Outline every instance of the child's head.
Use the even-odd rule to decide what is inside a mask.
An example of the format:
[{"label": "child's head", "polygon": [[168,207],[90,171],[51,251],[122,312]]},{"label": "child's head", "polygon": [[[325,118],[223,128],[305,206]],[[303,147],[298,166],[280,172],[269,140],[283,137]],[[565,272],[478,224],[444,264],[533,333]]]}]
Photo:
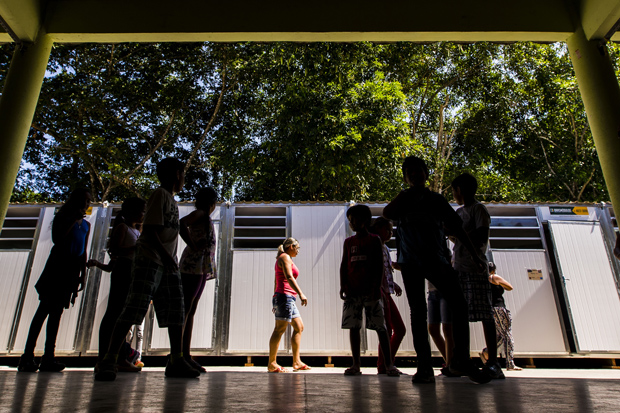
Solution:
[{"label": "child's head", "polygon": [[196,209],[205,211],[210,214],[212,213],[215,208],[217,200],[217,194],[215,190],[211,187],[207,187],[199,190],[195,195],[195,205]]},{"label": "child's head", "polygon": [[121,216],[125,223],[129,225],[134,223],[139,224],[144,220],[144,217],[146,205],[146,201],[140,198],[136,197],[130,197],[125,200],[122,205],[120,214],[117,217]]},{"label": "child's head", "polygon": [[346,215],[350,223],[350,226],[353,231],[357,232],[361,230],[367,230],[371,227],[372,213],[368,206],[359,204],[351,207],[347,210]]},{"label": "child's head", "polygon": [[455,178],[451,183],[453,195],[455,199],[459,205],[463,205],[466,200],[475,198],[476,190],[477,192],[478,184],[476,178],[472,175],[468,173],[463,173]]},{"label": "child's head", "polygon": [[389,241],[391,239],[393,230],[393,222],[383,217],[378,217],[370,228],[370,232],[379,236],[384,243]]},{"label": "child's head", "polygon": [[490,275],[491,274],[495,274],[497,268],[495,264],[493,262],[489,262],[488,265]]},{"label": "child's head", "polygon": [[427,166],[424,160],[418,157],[414,156],[406,157],[402,166],[403,180],[411,186],[425,186],[427,180],[429,176],[429,171]]},{"label": "child's head", "polygon": [[84,188],[78,188],[71,192],[69,198],[65,204],[61,208],[59,212],[64,214],[65,213],[76,215],[84,216],[90,205],[92,201],[92,197],[90,191]]},{"label": "child's head", "polygon": [[174,193],[178,192],[182,189],[184,182],[184,163],[175,158],[169,157],[160,161],[157,165],[156,172],[157,170],[157,176],[162,186],[171,186]]}]

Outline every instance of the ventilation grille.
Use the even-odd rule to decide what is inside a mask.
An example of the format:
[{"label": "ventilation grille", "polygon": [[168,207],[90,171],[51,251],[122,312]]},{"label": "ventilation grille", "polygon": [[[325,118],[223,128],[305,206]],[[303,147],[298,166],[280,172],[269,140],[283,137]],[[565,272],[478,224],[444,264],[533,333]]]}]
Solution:
[{"label": "ventilation grille", "polygon": [[0,250],[32,250],[37,227],[38,227],[41,207],[9,207],[0,235]]},{"label": "ventilation grille", "polygon": [[544,249],[541,237],[540,226],[534,207],[499,207],[487,206],[491,216],[490,239],[490,248],[495,249],[531,249],[542,250]]},{"label": "ventilation grille", "polygon": [[276,249],[285,240],[287,233],[287,207],[271,206],[267,207],[235,207],[234,229],[233,242],[233,248],[238,249]]}]

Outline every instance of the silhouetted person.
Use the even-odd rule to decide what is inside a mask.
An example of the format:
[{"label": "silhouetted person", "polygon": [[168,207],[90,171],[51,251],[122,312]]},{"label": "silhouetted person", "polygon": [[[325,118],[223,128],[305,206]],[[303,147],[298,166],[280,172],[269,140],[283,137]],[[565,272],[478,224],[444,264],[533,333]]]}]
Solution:
[{"label": "silhouetted person", "polygon": [[468,375],[471,380],[482,384],[490,380],[488,373],[479,370],[469,356],[469,328],[466,302],[456,274],[450,263],[450,255],[447,247],[444,226],[448,228],[471,252],[480,267],[486,265],[477,253],[463,229],[461,220],[444,197],[426,188],[426,182],[429,176],[427,166],[422,159],[412,156],[406,158],[402,167],[403,179],[411,187],[404,190],[384,208],[383,214],[386,218],[399,221],[397,232],[399,253],[398,262],[400,266],[411,313],[412,333],[418,360],[417,372],[411,380],[415,383],[434,383],[435,379],[432,367],[431,351],[427,330],[427,309],[425,293],[425,279],[429,280],[441,293],[449,304],[453,314],[454,355],[449,368],[454,375]]},{"label": "silhouetted person", "polygon": [[[55,215],[52,225],[52,240],[54,244],[42,273],[35,286],[39,296],[40,303],[32,319],[24,352],[19,362],[18,371],[22,372],[49,371],[61,371],[65,368],[64,364],[55,361],[54,356],[55,346],[61,317],[64,309],[75,303],[77,293],[83,289],[86,275],[87,247],[90,225],[85,217],[92,200],[90,192],[85,189],[76,189],[70,195],[68,200]],[[41,363],[37,364],[34,359],[34,352],[39,334],[47,317],[47,323],[45,348]]]},{"label": "silhouetted person", "polygon": [[[486,258],[491,220],[490,215],[484,205],[477,201],[475,197],[478,185],[476,178],[465,172],[454,179],[451,185],[454,198],[461,207],[456,211],[463,222],[463,228],[476,249],[476,253],[472,254],[457,237],[454,241],[454,268],[458,273],[462,289],[468,304],[469,322],[482,322],[486,345],[489,352],[489,357],[485,367],[493,379],[504,379],[505,377],[497,360],[497,351],[496,332],[491,301],[491,285],[488,281],[488,263]],[[485,263],[484,267],[480,268],[474,258],[482,258]]]},{"label": "silhouetted person", "polygon": [[361,375],[360,345],[361,345],[360,331],[364,312],[366,317],[366,328],[377,332],[384,359],[386,373],[390,376],[400,376],[400,371],[394,367],[390,349],[390,342],[386,328],[381,288],[384,268],[382,243],[379,237],[368,232],[371,224],[372,214],[369,207],[365,205],[355,205],[347,210],[346,214],[351,228],[357,234],[344,240],[343,255],[340,270],[340,296],[343,301],[342,329],[350,329],[350,340],[353,362],[352,366],[344,371],[345,375]]},{"label": "silhouetted person", "polygon": [[177,259],[177,244],[180,227],[177,203],[174,198],[174,193],[180,191],[184,183],[184,164],[175,158],[166,158],[157,164],[157,175],[161,185],[152,193],[148,201],[145,215],[143,232],[138,240],[132,273],[132,280],[127,301],[114,329],[107,353],[99,364],[95,379],[107,381],[115,379],[117,370],[116,364],[120,348],[131,326],[135,324],[141,324],[152,300],[160,327],[167,327],[171,350],[167,363],[165,373],[166,377],[182,377],[191,378],[199,376],[200,372],[191,367],[184,358],[182,348],[183,327],[185,318],[183,293]]}]

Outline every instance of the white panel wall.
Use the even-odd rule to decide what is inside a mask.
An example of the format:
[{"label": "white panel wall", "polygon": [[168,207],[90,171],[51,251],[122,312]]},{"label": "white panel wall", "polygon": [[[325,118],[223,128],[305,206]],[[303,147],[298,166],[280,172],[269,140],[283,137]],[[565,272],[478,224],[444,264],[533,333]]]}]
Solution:
[{"label": "white panel wall", "polygon": [[[209,280],[202,294],[197,311],[195,315],[193,332],[192,337],[192,348],[197,349],[210,349],[212,346],[213,324],[213,319],[215,304],[215,280]],[[149,349],[154,350],[168,350],[170,347],[167,328],[160,328],[155,317],[153,330]],[[217,241],[216,248],[218,248],[221,234],[220,229],[220,222],[215,222],[220,216],[218,207],[212,215],[215,231],[218,236]],[[193,211],[195,207],[183,205],[179,207],[179,213],[180,219]],[[186,246],[185,242],[179,237],[177,254],[179,261]],[[216,261],[218,256],[216,252]]]},{"label": "white panel wall", "polygon": [[553,238],[561,274],[564,278],[574,330],[577,337],[578,351],[620,351],[620,301],[614,277],[604,243],[599,222],[568,222],[548,221]]},{"label": "white panel wall", "polygon": [[[261,251],[233,251],[232,275],[228,348],[228,352],[258,352],[268,354],[269,339],[275,325],[275,320],[272,311],[272,298],[274,290],[276,250]],[[284,337],[280,344],[280,349],[284,348]],[[302,317],[306,314],[301,310]]]},{"label": "white panel wall", "polygon": [[298,305],[305,327],[302,340],[302,352],[309,353],[340,351],[350,351],[348,331],[341,329],[342,311],[342,301],[339,296],[340,285],[339,270],[342,257],[342,248],[346,233],[346,206],[293,206],[291,212],[291,236],[298,240],[301,247],[299,255],[294,259],[300,271],[299,284],[308,299],[308,307]]},{"label": "white panel wall", "polygon": [[0,252],[0,280],[2,280],[2,287],[0,290],[0,353],[5,353],[8,349],[8,343],[13,325],[13,320],[17,306],[21,287],[27,264],[30,251],[7,251],[5,252]]},{"label": "white panel wall", "polygon": [[[513,333],[516,353],[558,354],[567,354],[568,351],[566,347],[560,321],[560,317],[554,296],[552,283],[544,251],[531,251],[505,250],[503,251],[493,251],[493,257],[497,266],[497,274],[508,280],[514,287],[513,291],[504,293],[504,298],[513,320]],[[543,280],[530,280],[527,273],[527,269],[542,269]]]},{"label": "white panel wall", "polygon": [[[41,229],[25,299],[13,352],[18,353],[23,351],[31,321],[39,304],[38,295],[34,287],[45,265],[53,244],[51,238],[51,226],[54,215],[55,207],[46,207],[44,216],[41,222]],[[56,344],[56,353],[73,352],[77,324],[80,308],[84,294],[81,292],[76,300],[75,305],[64,311],[62,316]],[[91,214],[86,217],[87,221],[91,224],[91,229],[88,244],[89,250],[92,243],[92,239],[94,232],[94,224],[96,219],[98,207],[93,207]],[[46,322],[42,329],[37,342],[36,351],[42,351],[44,347]]]},{"label": "white panel wall", "polygon": [[[515,340],[515,352],[533,354],[567,354],[559,316],[553,292],[545,257],[545,251],[530,251],[506,250],[492,252],[498,269],[498,274],[505,278],[514,286],[514,290],[504,294],[507,307],[511,312],[513,319],[513,336]],[[414,354],[413,342],[410,332],[410,315],[404,292],[402,297],[393,297],[398,307],[408,332],[399,348],[399,354]],[[473,356],[486,346],[481,323],[470,323],[470,349]],[[368,331],[368,348],[370,354],[376,354],[378,343],[375,332]],[[544,275],[541,281],[528,280],[527,268],[534,269],[542,269]],[[402,279],[399,271],[395,271],[395,281],[402,286]],[[430,339],[432,349],[438,356],[438,350]]]}]

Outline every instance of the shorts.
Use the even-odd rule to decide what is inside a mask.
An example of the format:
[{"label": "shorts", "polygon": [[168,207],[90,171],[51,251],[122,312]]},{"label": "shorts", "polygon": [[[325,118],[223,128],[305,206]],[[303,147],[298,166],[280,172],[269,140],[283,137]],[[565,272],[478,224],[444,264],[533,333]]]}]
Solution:
[{"label": "shorts", "polygon": [[361,329],[362,326],[363,312],[366,316],[366,328],[377,331],[386,331],[386,327],[384,314],[383,303],[383,299],[373,300],[368,297],[352,297],[346,299],[343,304],[342,329]]},{"label": "shorts", "polygon": [[488,276],[486,273],[482,274],[478,274],[463,272],[459,271],[458,275],[465,298],[468,304],[469,318],[469,322],[494,320],[491,299],[491,284],[488,280]]},{"label": "shorts", "polygon": [[134,260],[132,270],[132,279],[127,300],[118,321],[130,324],[141,324],[152,299],[159,327],[183,326],[185,317],[184,308],[184,300],[180,274],[178,271],[174,272],[167,271],[166,268],[145,257],[137,255]]},{"label": "shorts", "polygon": [[273,296],[272,300],[272,304],[276,320],[291,322],[292,319],[301,317],[297,307],[295,303],[296,299],[294,296],[282,293],[276,292]]},{"label": "shorts", "polygon": [[452,324],[452,314],[449,306],[447,302],[438,290],[428,291],[428,298],[427,302],[428,306],[428,324]]}]

